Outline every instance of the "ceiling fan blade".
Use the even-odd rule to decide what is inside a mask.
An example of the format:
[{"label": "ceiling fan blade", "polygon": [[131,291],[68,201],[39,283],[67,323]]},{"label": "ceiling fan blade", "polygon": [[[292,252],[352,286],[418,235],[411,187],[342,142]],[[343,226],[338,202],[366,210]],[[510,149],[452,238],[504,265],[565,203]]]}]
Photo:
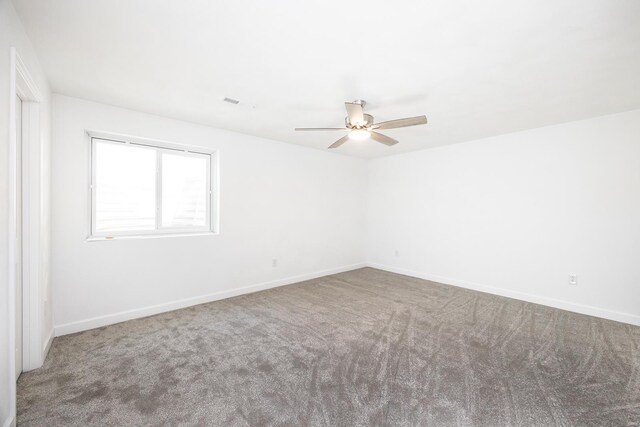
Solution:
[{"label": "ceiling fan blade", "polygon": [[330,149],[336,148],[340,146],[349,140],[349,136],[347,135],[345,135],[345,136],[341,138],[328,147]]},{"label": "ceiling fan blade", "polygon": [[337,131],[342,130],[340,131],[345,131],[350,130],[347,128],[296,128],[293,130],[298,131]]},{"label": "ceiling fan blade", "polygon": [[399,141],[396,140],[385,135],[373,131],[370,132],[371,136],[370,137],[374,140],[383,144],[390,146],[397,144]]},{"label": "ceiling fan blade", "polygon": [[349,102],[345,102],[345,106],[348,114],[349,122],[352,125],[362,125],[366,123],[364,118],[363,105],[360,103]]},{"label": "ceiling fan blade", "polygon": [[405,127],[424,124],[427,124],[427,119],[425,115],[410,118],[406,118],[388,121],[374,124],[373,128],[378,129],[388,129]]}]

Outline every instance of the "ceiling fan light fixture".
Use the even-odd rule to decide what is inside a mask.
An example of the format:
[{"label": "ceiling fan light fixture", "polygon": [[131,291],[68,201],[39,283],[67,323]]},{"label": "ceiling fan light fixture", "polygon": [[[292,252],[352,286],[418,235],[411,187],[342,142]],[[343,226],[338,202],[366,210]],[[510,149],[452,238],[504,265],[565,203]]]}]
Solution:
[{"label": "ceiling fan light fixture", "polygon": [[355,101],[353,102],[345,102],[345,106],[347,113],[345,120],[345,127],[337,128],[295,128],[294,131],[348,131],[348,133],[336,141],[327,148],[332,149],[338,148],[350,140],[357,141],[364,141],[370,139],[374,141],[388,146],[392,146],[400,142],[379,132],[381,130],[392,129],[427,124],[427,119],[425,115],[419,116],[392,120],[376,123],[372,115],[364,113],[363,108],[366,102],[362,101]]},{"label": "ceiling fan light fixture", "polygon": [[371,134],[368,130],[362,129],[356,129],[351,131],[348,135],[350,140],[361,141],[368,139],[371,135]]}]

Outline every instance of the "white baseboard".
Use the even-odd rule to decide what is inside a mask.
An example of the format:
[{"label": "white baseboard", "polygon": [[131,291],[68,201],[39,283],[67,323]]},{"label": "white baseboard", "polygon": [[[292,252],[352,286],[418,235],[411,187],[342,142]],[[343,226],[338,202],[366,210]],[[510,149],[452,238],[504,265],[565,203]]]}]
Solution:
[{"label": "white baseboard", "polygon": [[223,299],[277,287],[313,279],[320,277],[353,270],[365,267],[365,262],[351,265],[276,280],[243,287],[170,302],[112,314],[92,318],[75,322],[68,323],[55,326],[55,336],[60,336],[92,329],[125,321],[144,317]]},{"label": "white baseboard", "polygon": [[43,343],[42,352],[42,356],[41,360],[43,364],[47,356],[51,346],[54,336],[54,329],[52,328],[46,336],[47,337]]},{"label": "white baseboard", "polygon": [[640,326],[640,316],[628,313],[614,311],[597,307],[584,305],[566,301],[500,288],[489,286],[471,282],[444,277],[436,275],[408,270],[375,263],[367,263],[368,267],[422,279],[463,288],[479,291],[520,300],[578,313],[607,319]]}]

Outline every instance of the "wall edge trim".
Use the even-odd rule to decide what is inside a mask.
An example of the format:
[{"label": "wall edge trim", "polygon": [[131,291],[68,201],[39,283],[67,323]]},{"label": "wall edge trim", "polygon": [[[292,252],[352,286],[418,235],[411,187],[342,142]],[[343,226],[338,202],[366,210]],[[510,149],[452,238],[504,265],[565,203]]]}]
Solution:
[{"label": "wall edge trim", "polygon": [[129,320],[137,319],[197,305],[260,291],[305,281],[321,277],[366,267],[364,262],[319,271],[255,284],[242,287],[163,303],[91,318],[54,326],[54,333],[56,337],[88,330],[123,322]]},{"label": "wall edge trim", "polygon": [[622,312],[586,305],[575,303],[568,301],[515,291],[477,283],[421,272],[399,268],[377,263],[368,262],[366,266],[385,271],[417,278],[452,286],[468,289],[510,298],[554,308],[629,324],[637,326],[640,326],[640,316],[629,313]]}]

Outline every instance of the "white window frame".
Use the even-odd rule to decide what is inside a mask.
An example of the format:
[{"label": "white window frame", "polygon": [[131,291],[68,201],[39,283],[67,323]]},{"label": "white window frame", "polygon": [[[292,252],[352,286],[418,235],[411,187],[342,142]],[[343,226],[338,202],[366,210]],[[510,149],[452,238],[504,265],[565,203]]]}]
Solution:
[{"label": "white window frame", "polygon": [[[90,151],[90,230],[88,240],[108,240],[121,238],[153,237],[187,235],[217,234],[217,200],[218,162],[217,151],[201,147],[189,146],[162,141],[92,131],[88,132]],[[155,196],[156,210],[156,217],[155,228],[151,230],[137,230],[102,232],[96,231],[96,151],[95,146],[96,142],[137,146],[154,150],[156,155],[156,192]],[[208,215],[205,216],[206,224],[200,227],[162,227],[162,153],[169,153],[182,156],[203,158],[207,159],[207,191],[208,195],[206,208]]]}]

